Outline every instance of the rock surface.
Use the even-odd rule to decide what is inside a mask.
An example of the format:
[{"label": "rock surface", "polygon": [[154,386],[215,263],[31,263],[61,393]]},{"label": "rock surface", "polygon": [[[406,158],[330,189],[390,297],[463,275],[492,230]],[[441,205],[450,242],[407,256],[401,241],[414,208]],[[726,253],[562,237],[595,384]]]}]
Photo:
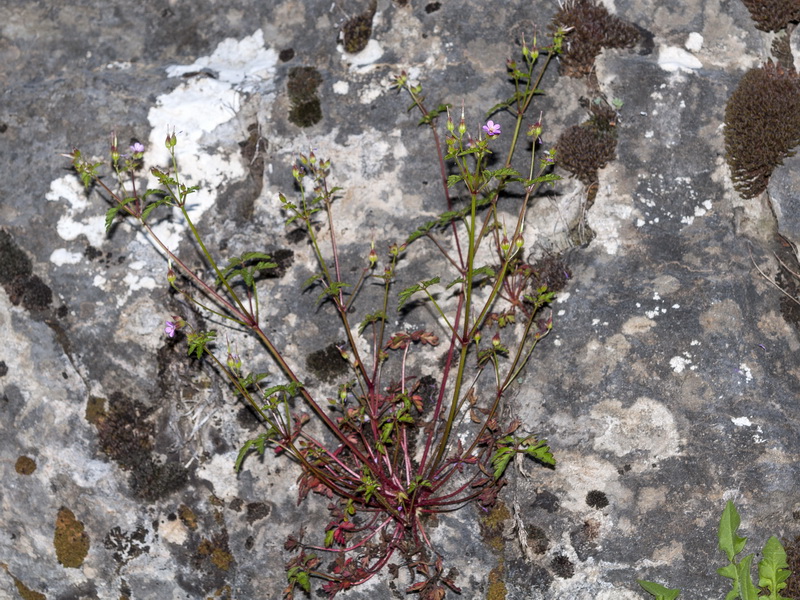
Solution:
[{"label": "rock surface", "polygon": [[[257,246],[281,258],[281,275],[263,282],[270,332],[315,387],[335,390],[336,374],[312,368],[339,339],[332,314],[298,287],[315,269],[308,246],[285,229],[276,194],[293,194],[290,166],[297,152],[310,149],[333,160],[334,181],[345,189],[337,206],[342,252],[350,269],[364,262],[369,242],[400,241],[419,224],[443,211],[433,144],[402,96],[387,87],[402,68],[422,83],[431,104],[464,102],[470,126],[477,129],[487,109],[511,93],[504,62],[518,53],[517,39],[544,38],[555,7],[549,2],[427,2],[378,0],[378,5],[291,0],[122,3],[88,0],[80,7],[14,2],[2,9],[0,233],[0,474],[0,598],[278,598],[285,584],[283,540],[300,525],[328,522],[324,502],[297,503],[297,469],[281,459],[249,460],[238,478],[231,468],[240,445],[260,430],[213,370],[185,357],[185,345],[162,334],[164,320],[185,309],[166,284],[166,263],[152,245],[127,223],[104,234],[104,203],[97,193],[87,194],[61,154],[78,145],[86,155],[105,155],[111,130],[147,145],[146,163],[158,165],[168,127],[179,133],[179,156],[188,182],[200,186],[193,213],[211,248],[230,256]],[[554,333],[538,347],[510,402],[525,424],[548,439],[559,463],[554,471],[523,463],[489,516],[472,506],[441,519],[432,534],[468,599],[644,599],[635,579],[654,579],[685,590],[687,597],[723,597],[715,528],[726,499],[735,500],[754,552],[772,533],[792,542],[800,532],[798,398],[798,261],[779,230],[796,242],[796,186],[789,161],[773,175],[783,203],[774,213],[766,195],[742,201],[731,186],[724,155],[723,116],[727,100],[744,72],[770,57],[772,34],[758,31],[741,1],[618,0],[606,3],[611,13],[637,26],[642,36],[633,48],[603,50],[590,77],[572,78],[548,71],[531,118],[544,111],[545,145],[588,118],[579,98],[620,99],[616,154],[591,189],[568,175],[530,211],[526,236],[530,253],[563,252],[572,276],[555,305]],[[412,581],[402,569],[397,579],[387,573],[345,598],[401,598]],[[158,223],[160,234],[194,266],[201,261],[176,220]],[[362,19],[349,29],[346,54],[339,33],[353,18],[372,12],[370,29]],[[239,353],[257,362],[256,348],[241,340]],[[411,284],[424,275],[410,269],[400,277]],[[419,310],[406,317],[415,326],[428,317]],[[492,117],[508,128],[512,119],[502,112]]]}]

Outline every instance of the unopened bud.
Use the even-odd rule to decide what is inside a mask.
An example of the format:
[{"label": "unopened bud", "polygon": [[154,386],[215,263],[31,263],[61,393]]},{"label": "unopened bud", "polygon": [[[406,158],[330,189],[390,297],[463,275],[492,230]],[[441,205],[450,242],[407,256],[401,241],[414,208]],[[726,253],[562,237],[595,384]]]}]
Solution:
[{"label": "unopened bud", "polygon": [[500,346],[500,335],[498,331],[492,338],[492,344],[495,348],[496,347]]},{"label": "unopened bud", "polygon": [[115,165],[118,163],[120,156],[118,149],[118,143],[117,136],[116,132],[112,132],[111,147],[111,157],[112,161]]}]

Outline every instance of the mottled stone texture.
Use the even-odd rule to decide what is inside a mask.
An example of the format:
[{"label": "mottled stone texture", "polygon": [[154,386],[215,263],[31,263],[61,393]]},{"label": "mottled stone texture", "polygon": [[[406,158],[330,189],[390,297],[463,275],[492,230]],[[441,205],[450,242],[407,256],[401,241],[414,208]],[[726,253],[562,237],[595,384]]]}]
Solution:
[{"label": "mottled stone texture", "polygon": [[[344,268],[361,268],[371,242],[397,241],[443,208],[433,145],[403,96],[387,89],[390,75],[404,69],[423,84],[430,103],[462,104],[475,131],[488,108],[513,93],[504,70],[520,38],[543,40],[556,6],[545,1],[464,2],[276,0],[128,2],[87,0],[81,3],[11,2],[0,11],[0,88],[0,341],[0,598],[278,598],[284,585],[284,537],[304,523],[312,530],[328,521],[323,501],[296,504],[296,467],[280,458],[250,459],[237,477],[231,468],[238,448],[260,428],[211,368],[186,357],[185,347],[162,334],[164,320],[187,309],[166,284],[166,265],[152,246],[124,223],[103,234],[104,203],[96,192],[84,193],[59,154],[79,145],[88,156],[105,153],[112,129],[126,146],[134,138],[156,148],[175,125],[191,183],[200,184],[198,223],[211,248],[225,256],[258,249],[281,257],[281,273],[262,282],[269,330],[311,386],[333,395],[338,375],[327,361],[341,336],[328,309],[298,287],[314,270],[305,238],[284,227],[275,196],[294,193],[289,168],[296,152],[310,148],[333,160],[334,181],[345,189],[337,206]],[[770,56],[772,35],[758,30],[741,0],[608,0],[608,13],[636,28],[638,41],[601,50],[587,76],[547,73],[530,118],[544,111],[544,145],[591,118],[586,105],[601,97],[624,102],[613,123],[614,158],[585,184],[568,176],[531,208],[525,237],[531,253],[563,252],[572,275],[555,306],[554,332],[539,348],[512,395],[509,409],[550,442],[559,464],[553,471],[522,461],[491,514],[470,507],[441,519],[431,533],[468,599],[644,599],[635,579],[655,579],[686,590],[686,597],[722,597],[715,527],[726,498],[736,501],[755,549],[772,533],[789,540],[800,534],[798,402],[800,385],[797,289],[800,270],[790,243],[800,241],[796,216],[797,178],[775,170],[779,210],[772,211],[767,193],[743,201],[733,190],[725,158],[722,125],[727,100],[745,72]],[[401,598],[412,581],[402,568],[395,578],[388,572],[345,598]],[[175,223],[159,224],[192,266],[201,264],[195,247],[181,240]],[[400,279],[407,285],[430,273],[408,268]],[[245,339],[238,349],[247,360],[261,360]],[[420,309],[407,317],[416,326],[430,317]],[[359,54],[346,54],[341,47],[345,23],[347,40]],[[501,112],[491,117],[508,129],[512,117]]]}]

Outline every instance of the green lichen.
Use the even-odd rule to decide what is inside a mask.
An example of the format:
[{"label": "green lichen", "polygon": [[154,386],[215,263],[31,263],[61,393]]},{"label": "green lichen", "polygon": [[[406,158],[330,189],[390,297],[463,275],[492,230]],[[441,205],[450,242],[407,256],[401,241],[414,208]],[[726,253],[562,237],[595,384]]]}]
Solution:
[{"label": "green lichen", "polygon": [[85,533],[83,523],[77,519],[72,511],[65,507],[60,507],[55,524],[54,545],[58,561],[66,568],[80,568],[90,548],[90,537]]}]

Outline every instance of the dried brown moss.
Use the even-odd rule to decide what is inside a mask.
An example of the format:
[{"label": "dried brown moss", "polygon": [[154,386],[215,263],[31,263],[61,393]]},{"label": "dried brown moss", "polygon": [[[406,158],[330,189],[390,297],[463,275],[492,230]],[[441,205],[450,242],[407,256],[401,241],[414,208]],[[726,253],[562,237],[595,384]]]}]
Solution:
[{"label": "dried brown moss", "polygon": [[786,27],[788,23],[800,21],[800,3],[796,0],[742,0],[743,4],[748,8],[752,18],[756,24],[756,28],[765,31],[771,31],[776,32]]},{"label": "dried brown moss", "polygon": [[595,59],[603,48],[625,48],[634,46],[640,37],[639,30],[632,24],[610,14],[604,6],[595,0],[566,0],[554,17],[551,27],[553,31],[560,27],[573,29],[566,37],[564,53],[561,57],[561,72],[568,76],[579,77],[589,74],[593,69]]},{"label": "dried brown moss", "polygon": [[589,120],[580,125],[573,126],[562,133],[556,144],[556,158],[558,165],[571,173],[587,186],[597,182],[598,178],[598,171],[604,167],[615,158],[617,141],[615,125],[616,114],[603,100],[588,104],[590,115]]},{"label": "dried brown moss", "polygon": [[796,73],[781,68],[770,61],[759,68],[752,69],[745,74],[727,104],[725,114],[725,149],[734,187],[743,198],[752,198],[766,190],[772,171],[786,158],[794,154],[793,148],[800,143],[800,79]]}]

